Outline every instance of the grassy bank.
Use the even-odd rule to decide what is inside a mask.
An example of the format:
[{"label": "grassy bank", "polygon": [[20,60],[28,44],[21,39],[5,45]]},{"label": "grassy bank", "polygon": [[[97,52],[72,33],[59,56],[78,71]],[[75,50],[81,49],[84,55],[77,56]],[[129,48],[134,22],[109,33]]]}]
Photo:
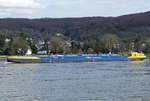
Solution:
[{"label": "grassy bank", "polygon": [[0,61],[6,61],[7,57],[8,56],[0,56]]}]

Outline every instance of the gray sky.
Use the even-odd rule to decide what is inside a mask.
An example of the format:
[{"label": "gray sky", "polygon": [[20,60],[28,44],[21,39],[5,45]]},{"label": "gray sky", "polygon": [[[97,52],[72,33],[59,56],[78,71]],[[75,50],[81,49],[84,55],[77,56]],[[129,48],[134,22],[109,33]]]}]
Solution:
[{"label": "gray sky", "polygon": [[0,17],[3,18],[9,17],[18,18],[43,18],[48,17],[53,18],[72,17],[78,17],[105,16],[118,16],[128,14],[143,12],[150,11],[150,0],[0,0]]}]

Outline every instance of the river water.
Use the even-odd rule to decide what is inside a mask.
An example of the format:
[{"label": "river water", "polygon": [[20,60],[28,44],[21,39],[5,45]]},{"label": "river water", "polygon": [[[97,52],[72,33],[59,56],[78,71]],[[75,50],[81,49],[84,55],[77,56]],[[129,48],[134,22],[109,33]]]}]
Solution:
[{"label": "river water", "polygon": [[125,61],[106,62],[88,63],[71,63],[39,64],[17,64],[2,62],[0,62],[0,101],[150,101],[150,60],[143,61],[135,61],[131,62]]}]

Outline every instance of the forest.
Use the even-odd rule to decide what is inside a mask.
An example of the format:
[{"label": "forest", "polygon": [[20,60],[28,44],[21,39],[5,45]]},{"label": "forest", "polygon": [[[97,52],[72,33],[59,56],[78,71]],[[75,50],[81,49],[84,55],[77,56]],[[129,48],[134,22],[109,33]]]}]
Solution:
[{"label": "forest", "polygon": [[[32,49],[33,54],[37,54],[39,50],[46,50],[47,54],[56,53],[76,54],[85,53],[91,54],[107,53],[111,52],[116,53],[122,49],[133,49],[137,51],[142,51],[146,53],[150,52],[150,16],[150,12],[145,12],[143,13],[126,15],[117,17],[95,17],[73,18],[46,18],[36,19],[14,18],[0,18],[0,54],[4,55],[19,54],[18,49],[25,51],[20,53],[23,54],[29,49]],[[40,49],[39,44],[40,40],[44,42],[42,49]],[[6,42],[6,38],[10,40],[9,42]]]}]

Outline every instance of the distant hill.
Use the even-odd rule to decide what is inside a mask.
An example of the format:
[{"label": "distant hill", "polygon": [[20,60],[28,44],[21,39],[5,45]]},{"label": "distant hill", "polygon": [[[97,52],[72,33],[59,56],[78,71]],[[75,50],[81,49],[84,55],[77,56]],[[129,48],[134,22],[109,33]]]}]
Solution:
[{"label": "distant hill", "polygon": [[48,36],[53,35],[57,33],[61,33],[70,38],[76,40],[96,39],[101,36],[109,33],[118,35],[120,38],[125,39],[131,38],[131,40],[138,38],[145,37],[150,37],[150,12],[144,12],[146,13],[133,14],[116,17],[95,17],[75,18],[52,18],[34,19],[14,18],[10,18],[0,19],[0,31],[1,33],[4,32],[8,34],[9,35],[15,35],[21,32],[24,32],[31,36],[39,38],[43,38]]}]

